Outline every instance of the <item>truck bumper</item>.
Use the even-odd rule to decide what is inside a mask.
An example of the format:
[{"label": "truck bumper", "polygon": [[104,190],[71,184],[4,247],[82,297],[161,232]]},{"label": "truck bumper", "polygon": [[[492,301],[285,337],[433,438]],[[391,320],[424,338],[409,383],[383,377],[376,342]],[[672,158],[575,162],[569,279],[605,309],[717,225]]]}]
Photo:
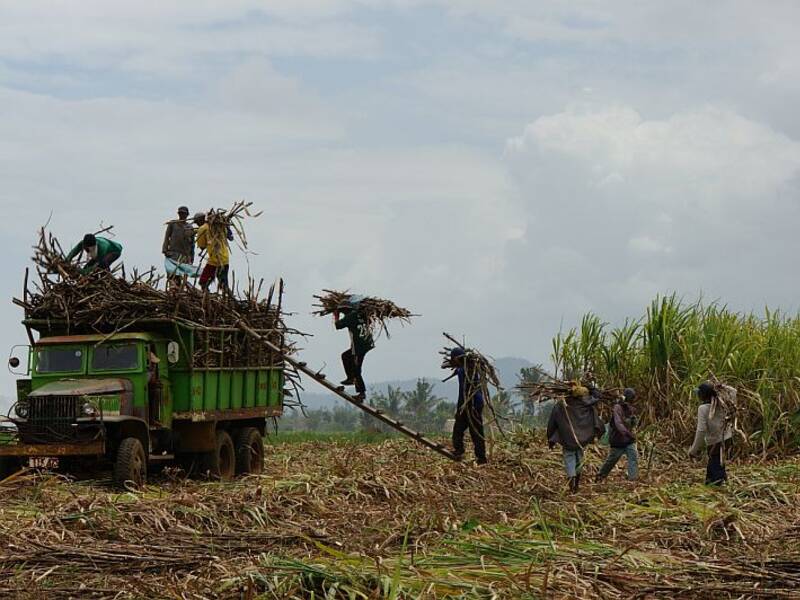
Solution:
[{"label": "truck bumper", "polygon": [[27,444],[21,443],[4,445],[0,444],[0,456],[39,457],[80,456],[101,455],[105,453],[105,444],[103,440],[98,440],[89,443],[69,444]]}]

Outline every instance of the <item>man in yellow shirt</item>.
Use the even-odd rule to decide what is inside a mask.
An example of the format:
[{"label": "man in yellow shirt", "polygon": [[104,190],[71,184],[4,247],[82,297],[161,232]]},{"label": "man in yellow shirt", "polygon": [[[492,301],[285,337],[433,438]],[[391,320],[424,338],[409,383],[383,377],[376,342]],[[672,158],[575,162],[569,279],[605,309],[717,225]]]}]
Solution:
[{"label": "man in yellow shirt", "polygon": [[212,279],[216,277],[218,289],[227,290],[228,286],[229,256],[229,241],[233,240],[233,235],[230,228],[226,228],[225,236],[212,236],[204,214],[198,213],[194,217],[195,223],[200,225],[197,232],[196,241],[198,247],[207,251],[207,262],[201,274],[199,282],[202,290],[208,290]]}]

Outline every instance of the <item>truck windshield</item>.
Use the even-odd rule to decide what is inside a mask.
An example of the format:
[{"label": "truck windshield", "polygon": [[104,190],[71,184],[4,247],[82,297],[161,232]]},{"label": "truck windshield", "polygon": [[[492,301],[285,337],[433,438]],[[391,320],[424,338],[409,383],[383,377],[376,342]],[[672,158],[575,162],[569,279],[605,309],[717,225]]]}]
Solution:
[{"label": "truck windshield", "polygon": [[36,370],[40,373],[67,372],[74,372],[81,371],[83,364],[83,352],[82,348],[70,347],[54,348],[41,349],[37,351],[37,363]]},{"label": "truck windshield", "polygon": [[139,367],[139,354],[137,344],[133,343],[122,344],[104,345],[94,348],[91,363],[91,370],[96,371],[121,370],[131,370]]}]

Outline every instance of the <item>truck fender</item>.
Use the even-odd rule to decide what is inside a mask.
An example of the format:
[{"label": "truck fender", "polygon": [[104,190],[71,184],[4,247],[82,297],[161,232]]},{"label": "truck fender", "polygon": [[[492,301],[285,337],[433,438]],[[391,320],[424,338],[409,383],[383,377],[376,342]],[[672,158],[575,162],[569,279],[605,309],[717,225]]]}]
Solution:
[{"label": "truck fender", "polygon": [[122,440],[128,437],[134,437],[139,439],[145,451],[149,453],[150,449],[149,427],[146,421],[137,417],[125,416],[114,416],[110,417],[105,417],[103,420],[110,438],[114,441],[114,447],[117,447]]}]

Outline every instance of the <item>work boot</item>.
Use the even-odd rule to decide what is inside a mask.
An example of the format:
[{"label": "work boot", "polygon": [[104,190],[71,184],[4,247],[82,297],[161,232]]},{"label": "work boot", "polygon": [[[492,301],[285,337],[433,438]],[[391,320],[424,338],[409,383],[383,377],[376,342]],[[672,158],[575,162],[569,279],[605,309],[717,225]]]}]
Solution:
[{"label": "work boot", "polygon": [[488,464],[488,459],[485,457],[480,457],[476,459],[476,464],[479,465],[484,465]]},{"label": "work boot", "polygon": [[578,486],[577,477],[571,477],[568,479],[569,485],[569,490],[571,494],[573,494],[577,492]]},{"label": "work boot", "polygon": [[575,478],[575,492],[577,492],[579,488],[580,485],[581,475],[582,474],[578,473]]},{"label": "work boot", "polygon": [[345,386],[351,386],[355,384],[355,381],[352,379],[348,379],[350,378],[343,380],[340,383]]},{"label": "work boot", "polygon": [[363,403],[366,398],[365,392],[361,392],[354,396],[353,397],[357,402],[362,403]]}]

